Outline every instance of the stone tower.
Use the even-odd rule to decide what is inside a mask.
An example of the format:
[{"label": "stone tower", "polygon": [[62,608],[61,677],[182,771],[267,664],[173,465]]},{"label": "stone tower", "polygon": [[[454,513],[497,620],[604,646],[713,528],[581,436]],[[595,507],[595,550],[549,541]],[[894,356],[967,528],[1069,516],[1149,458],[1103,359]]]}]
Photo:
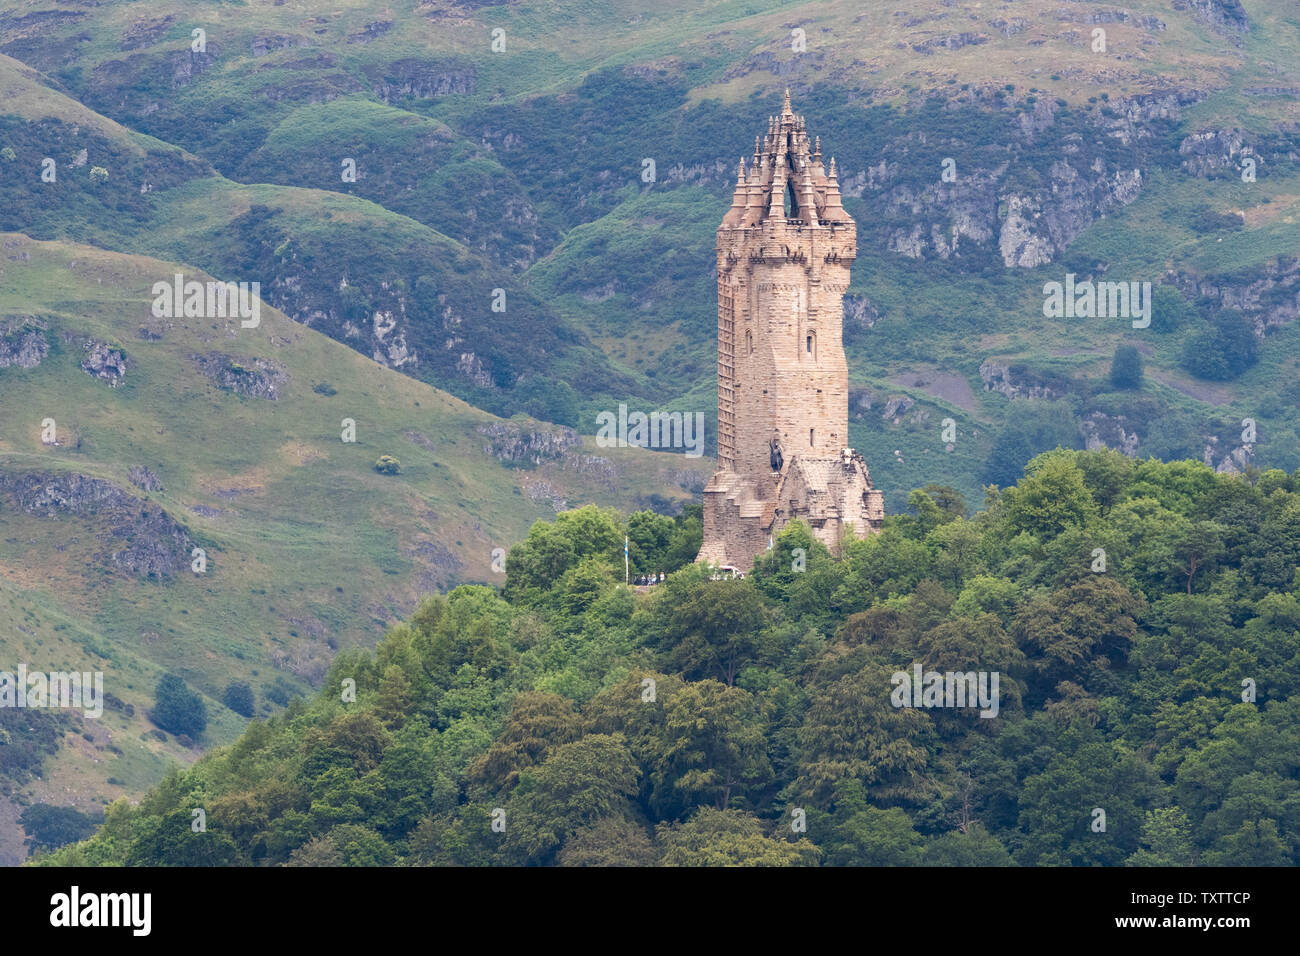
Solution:
[{"label": "stone tower", "polygon": [[856,225],[842,207],[834,158],[825,170],[819,142],[810,143],[803,117],[793,114],[787,89],[780,117],[770,117],[765,137],[757,137],[749,169],[741,158],[733,201],[717,232],[718,308],[718,467],[704,491],[704,538],[697,560],[749,570],[780,529],[792,519],[804,519],[834,554],[849,527],[859,537],[878,530],[884,517],[882,494],[873,488],[863,458],[848,447],[848,377],[842,342],[843,300],[856,250]]}]

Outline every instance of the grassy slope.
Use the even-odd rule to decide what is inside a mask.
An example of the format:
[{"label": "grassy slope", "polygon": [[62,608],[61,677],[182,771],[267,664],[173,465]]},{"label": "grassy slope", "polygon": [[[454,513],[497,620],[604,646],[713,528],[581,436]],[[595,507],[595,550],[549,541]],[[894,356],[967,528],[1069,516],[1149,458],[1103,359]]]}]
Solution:
[{"label": "grassy slope", "polygon": [[[157,677],[164,669],[178,672],[209,697],[213,740],[229,739],[242,722],[216,703],[228,680],[248,679],[265,708],[265,691],[278,677],[305,688],[289,667],[315,677],[332,649],[377,640],[388,622],[409,611],[421,593],[462,580],[493,581],[492,549],[511,545],[553,507],[528,497],[529,486],[546,481],[576,504],[590,500],[629,507],[642,495],[675,493],[663,475],[684,465],[680,457],[603,448],[621,475],[610,484],[554,464],[533,471],[504,468],[475,429],[495,418],[389,369],[268,309],[257,330],[239,329],[237,320],[152,319],[149,307],[151,282],[189,267],[5,234],[0,315],[34,315],[47,325],[51,352],[37,367],[0,369],[0,469],[6,472],[67,470],[107,479],[125,488],[132,464],[153,467],[166,487],[146,497],[183,523],[209,553],[207,575],[184,574],[167,583],[136,580],[111,569],[102,556],[106,528],[92,519],[33,517],[7,506],[0,517],[0,607],[4,608],[3,659],[45,669],[75,666],[106,671],[107,689],[137,709],[133,724],[111,714],[104,723],[130,738],[129,759],[86,755],[78,742],[62,751],[40,795],[75,777],[77,796],[115,796],[124,791],[104,783],[112,776],[130,793],[156,778],[164,758],[181,754],[174,744],[136,743]],[[214,353],[275,361],[289,376],[277,401],[242,396],[214,387],[189,356]],[[80,370],[83,337],[124,346],[132,366],[116,389]],[[399,456],[403,474],[388,478],[372,466],[381,453]],[[39,422],[54,417],[65,445],[42,445]],[[342,418],[356,419],[357,443],[340,442]],[[158,342],[136,337],[142,324],[164,331]],[[337,391],[329,397],[312,390],[322,382]],[[439,566],[438,556],[458,560],[459,567]]]}]

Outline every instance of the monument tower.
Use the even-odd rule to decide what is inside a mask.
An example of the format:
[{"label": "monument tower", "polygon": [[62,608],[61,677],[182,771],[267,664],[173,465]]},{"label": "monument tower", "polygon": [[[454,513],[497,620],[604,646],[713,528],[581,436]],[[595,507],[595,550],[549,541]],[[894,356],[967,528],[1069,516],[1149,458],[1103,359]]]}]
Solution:
[{"label": "monument tower", "polygon": [[747,569],[788,521],[802,518],[834,554],[849,527],[859,538],[879,529],[884,516],[882,494],[873,487],[863,458],[848,447],[848,376],[842,342],[843,300],[856,250],[856,225],[842,207],[834,159],[824,168],[819,140],[810,143],[803,118],[793,113],[787,89],[781,115],[769,118],[766,135],[757,139],[748,171],[742,156],[733,201],[717,232],[718,308],[718,467],[704,491],[704,537],[698,561]]}]

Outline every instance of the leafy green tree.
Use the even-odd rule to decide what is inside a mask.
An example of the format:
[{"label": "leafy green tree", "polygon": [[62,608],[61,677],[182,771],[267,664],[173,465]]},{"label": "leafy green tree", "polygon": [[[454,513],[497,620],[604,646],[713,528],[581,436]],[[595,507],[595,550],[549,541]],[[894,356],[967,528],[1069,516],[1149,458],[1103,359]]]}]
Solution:
[{"label": "leafy green tree", "polygon": [[1049,453],[1035,458],[1026,469],[1026,476],[1016,485],[1003,491],[1003,500],[1007,521],[1013,532],[1026,532],[1042,540],[1054,537],[1070,527],[1085,527],[1098,516],[1098,508],[1084,482],[1084,474],[1068,454]]},{"label": "leafy green tree", "polygon": [[1003,844],[980,823],[976,821],[968,825],[965,831],[954,830],[931,839],[925,846],[921,856],[921,865],[945,867],[1009,867],[1016,865]]},{"label": "leafy green tree", "polygon": [[1182,360],[1183,367],[1198,377],[1214,381],[1225,381],[1237,378],[1257,361],[1257,342],[1252,327],[1241,313],[1233,310],[1221,310],[1209,318],[1204,327],[1189,340],[1184,349]]},{"label": "leafy green tree", "polygon": [[832,836],[824,848],[826,865],[839,866],[914,866],[920,864],[923,839],[914,829],[907,813],[898,807],[883,809],[866,805],[836,825]]},{"label": "leafy green tree", "polygon": [[1015,619],[1013,630],[1020,644],[1031,656],[1029,662],[1038,675],[1039,692],[1064,680],[1085,681],[1099,663],[1123,660],[1138,632],[1138,619],[1146,612],[1146,603],[1140,595],[1134,595],[1113,575],[1093,574],[1066,588],[1033,601]]},{"label": "leafy green tree", "polygon": [[1151,325],[1152,330],[1162,335],[1177,331],[1194,318],[1194,311],[1175,287],[1158,284],[1153,287]]},{"label": "leafy green tree", "polygon": [[602,817],[591,825],[576,832],[569,838],[559,856],[560,865],[570,867],[614,866],[654,866],[656,861],[656,850],[645,829],[634,821],[618,817]]},{"label": "leafy green tree", "polygon": [[1143,377],[1143,359],[1135,346],[1120,344],[1115,350],[1110,369],[1110,381],[1112,386],[1117,389],[1133,390],[1141,388]]},{"label": "leafy green tree", "polygon": [[750,692],[709,680],[684,685],[664,701],[664,719],[654,765],[650,774],[654,789],[651,801],[662,817],[678,816],[706,800],[721,810],[731,808],[733,800],[770,782],[772,770],[768,757],[762,712]]},{"label": "leafy green tree", "polygon": [[207,720],[206,707],[201,696],[190,689],[180,677],[169,674],[161,678],[155,690],[155,706],[150,713],[150,719],[162,729],[177,735],[185,734],[193,738],[199,737],[206,730]]},{"label": "leafy green tree", "polygon": [[556,854],[572,835],[606,817],[628,818],[633,810],[629,799],[637,794],[640,772],[620,735],[593,734],[557,747],[538,768],[521,772],[519,784],[504,806],[507,812],[504,848],[517,859],[534,864],[554,862]]},{"label": "leafy green tree", "polygon": [[1142,848],[1129,857],[1127,865],[1148,867],[1159,866],[1190,866],[1196,863],[1196,848],[1192,839],[1190,821],[1180,807],[1155,808],[1146,814],[1141,836]]},{"label": "leafy green tree", "polygon": [[1294,865],[1280,834],[1277,821],[1270,819],[1245,821],[1235,832],[1222,836],[1204,856],[1204,863],[1208,866],[1278,867]]},{"label": "leafy green tree", "polygon": [[253,717],[255,705],[253,693],[251,687],[245,682],[232,682],[228,684],[223,696],[223,702],[228,709],[244,717]]},{"label": "leafy green tree", "polygon": [[924,777],[928,759],[925,743],[932,724],[928,713],[912,708],[894,708],[890,702],[893,668],[872,663],[813,689],[810,704],[798,735],[798,772],[793,789],[796,799],[818,802],[827,799],[836,787],[850,780],[859,780],[883,800],[919,800],[931,794],[932,786]]},{"label": "leafy green tree", "polygon": [[540,764],[548,753],[558,746],[578,740],[582,733],[582,724],[570,700],[555,694],[526,691],[515,696],[503,730],[486,754],[474,761],[467,772],[471,781],[494,792],[512,789],[517,785],[522,771]]},{"label": "leafy green tree", "polygon": [[669,552],[678,526],[671,518],[648,511],[639,511],[629,516],[627,523],[627,536],[629,540],[629,556],[632,572],[638,574],[675,570],[666,566]]},{"label": "leafy green tree", "polygon": [[526,540],[512,548],[507,558],[505,595],[509,598],[527,603],[536,603],[564,573],[586,558],[594,558],[605,562],[612,572],[616,566],[621,580],[624,532],[617,513],[591,506],[560,513],[554,523],[539,522],[533,525]]},{"label": "leafy green tree", "polygon": [[85,839],[92,834],[103,817],[85,813],[73,807],[63,807],[42,803],[34,803],[24,809],[17,820],[26,834],[25,842],[30,850],[53,849]]},{"label": "leafy green tree", "polygon": [[821,853],[810,840],[787,841],[764,835],[759,821],[749,813],[739,810],[721,810],[702,806],[689,820],[681,823],[661,823],[657,829],[658,842],[662,848],[660,863],[665,866],[707,867],[728,866],[783,867],[785,866],[816,866]]},{"label": "leafy green tree", "polygon": [[755,656],[764,619],[762,600],[750,579],[719,580],[697,580],[687,586],[679,601],[666,592],[656,606],[656,614],[662,622],[655,637],[658,646],[665,649],[672,664],[688,678],[715,676],[730,686],[743,666]]}]

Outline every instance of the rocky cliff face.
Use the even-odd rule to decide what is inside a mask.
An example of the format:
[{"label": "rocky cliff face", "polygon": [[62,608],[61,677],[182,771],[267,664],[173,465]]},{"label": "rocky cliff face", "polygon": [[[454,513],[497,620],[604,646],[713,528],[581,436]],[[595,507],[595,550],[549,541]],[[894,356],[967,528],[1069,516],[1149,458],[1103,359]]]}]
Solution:
[{"label": "rocky cliff face", "polygon": [[203,375],[220,388],[239,394],[273,401],[278,399],[281,387],[288,381],[288,375],[277,363],[261,358],[250,358],[210,353],[189,356],[198,366]]},{"label": "rocky cliff face", "polygon": [[1291,323],[1300,317],[1300,256],[1284,255],[1244,274],[1219,276],[1198,274],[1181,271],[1172,274],[1169,279],[1190,302],[1205,298],[1216,307],[1241,311],[1253,324],[1257,335],[1262,335],[1273,328]]},{"label": "rocky cliff face", "polygon": [[[1144,183],[1143,167],[1164,162],[1162,135],[1180,119],[1186,106],[1204,97],[1198,90],[1180,90],[1107,103],[1085,113],[1074,112],[1062,123],[1057,104],[1042,98],[1017,115],[1007,141],[958,150],[947,182],[936,164],[931,175],[919,181],[910,155],[928,144],[911,135],[898,137],[881,149],[886,158],[874,166],[854,171],[846,169],[841,179],[843,195],[863,199],[871,208],[886,249],[914,258],[959,258],[994,254],[1006,268],[1030,268],[1055,261],[1078,235],[1109,211],[1135,201]],[[965,106],[991,107],[977,91],[968,102],[953,100],[949,109]],[[1204,147],[1219,163],[1222,143]]]},{"label": "rocky cliff face", "polygon": [[489,439],[483,450],[506,463],[538,465],[545,461],[562,459],[568,449],[580,444],[580,438],[575,430],[563,427],[548,428],[540,426],[529,428],[510,422],[502,422],[478,426],[476,431]]},{"label": "rocky cliff face", "polygon": [[0,369],[15,366],[27,369],[37,367],[48,353],[49,347],[44,330],[44,323],[30,316],[8,316],[0,319]]},{"label": "rocky cliff face", "polygon": [[996,391],[1013,400],[1026,398],[1041,399],[1057,399],[1066,391],[1065,383],[1058,383],[1042,376],[1023,366],[1005,364],[989,358],[980,365],[979,374],[986,390]]},{"label": "rocky cliff face", "polygon": [[94,377],[107,382],[112,387],[119,385],[125,378],[128,368],[127,356],[123,350],[115,348],[104,342],[91,340],[85,343],[84,348],[86,355],[80,365],[81,369]]},{"label": "rocky cliff face", "polygon": [[1134,425],[1123,416],[1113,416],[1100,412],[1091,412],[1079,425],[1085,440],[1085,447],[1089,450],[1108,448],[1119,451],[1130,457],[1135,457],[1141,441]]},{"label": "rocky cliff face", "polygon": [[453,94],[473,94],[477,88],[477,72],[472,65],[442,60],[432,60],[412,57],[395,61],[382,68],[368,68],[367,73],[373,92],[385,102],[405,98],[432,99]]},{"label": "rocky cliff face", "polygon": [[187,567],[194,542],[187,530],[162,509],[141,500],[105,480],[74,473],[0,473],[0,500],[30,515],[50,520],[74,517],[102,522],[107,530],[99,539],[107,542],[108,550],[101,557],[120,570],[141,578],[168,578]]}]

